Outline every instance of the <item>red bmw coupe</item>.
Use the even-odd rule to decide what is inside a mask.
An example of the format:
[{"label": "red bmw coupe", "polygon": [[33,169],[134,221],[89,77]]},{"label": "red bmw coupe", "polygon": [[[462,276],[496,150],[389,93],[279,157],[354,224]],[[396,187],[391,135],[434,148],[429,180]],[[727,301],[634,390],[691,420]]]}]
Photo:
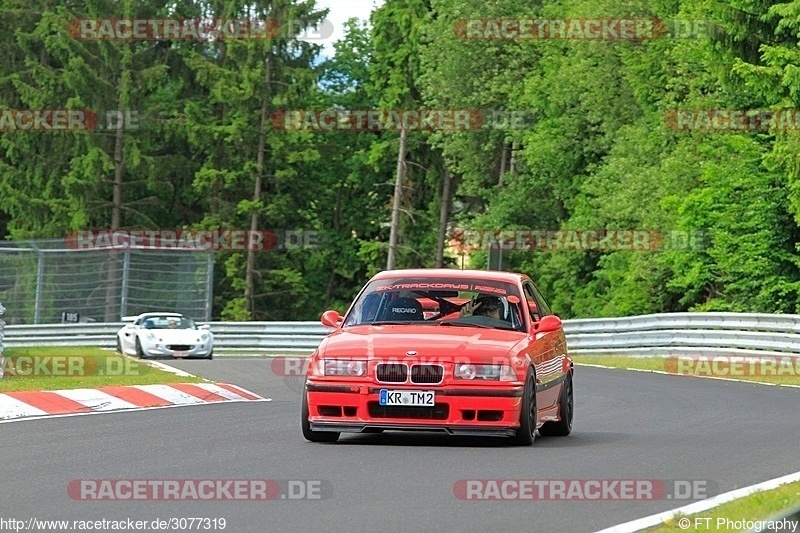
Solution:
[{"label": "red bmw coupe", "polygon": [[552,312],[538,289],[527,275],[503,272],[439,269],[391,270],[377,274],[362,289],[344,317],[334,310],[323,313],[321,323],[337,329],[326,337],[310,358],[302,403],[301,429],[305,439],[315,442],[336,442],[341,432],[376,433],[385,430],[436,431],[457,435],[508,436],[518,445],[532,445],[537,428],[540,435],[566,436],[571,432],[573,416],[573,364],[568,354],[561,320]]}]

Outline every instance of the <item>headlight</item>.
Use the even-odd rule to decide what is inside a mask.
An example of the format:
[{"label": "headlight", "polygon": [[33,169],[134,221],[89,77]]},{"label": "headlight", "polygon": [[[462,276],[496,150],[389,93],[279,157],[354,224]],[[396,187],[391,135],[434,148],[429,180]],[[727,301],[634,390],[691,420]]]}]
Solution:
[{"label": "headlight", "polygon": [[209,335],[204,333],[204,334],[201,335],[200,338],[202,342],[207,342],[209,339]]},{"label": "headlight", "polygon": [[347,360],[325,359],[324,362],[324,376],[331,376],[360,377],[366,375],[366,371],[367,365],[366,361],[358,360]]},{"label": "headlight", "polygon": [[150,332],[148,332],[145,334],[145,338],[150,341],[154,341],[156,337],[154,333]]},{"label": "headlight", "polygon": [[516,381],[517,377],[512,367],[505,365],[462,364],[458,364],[455,368],[454,375],[455,379],[472,380]]}]

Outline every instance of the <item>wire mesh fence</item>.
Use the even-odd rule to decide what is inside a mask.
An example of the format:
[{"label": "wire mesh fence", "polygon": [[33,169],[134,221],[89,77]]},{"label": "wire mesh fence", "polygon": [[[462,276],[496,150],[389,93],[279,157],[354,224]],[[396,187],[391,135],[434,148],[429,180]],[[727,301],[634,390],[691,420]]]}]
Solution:
[{"label": "wire mesh fence", "polygon": [[67,248],[62,239],[0,242],[0,298],[7,310],[6,319],[9,324],[36,324],[83,321],[116,322],[123,316],[156,310],[179,312],[196,319],[209,321],[211,315],[213,268],[213,253],[194,250],[145,250],[126,247],[84,250]]}]

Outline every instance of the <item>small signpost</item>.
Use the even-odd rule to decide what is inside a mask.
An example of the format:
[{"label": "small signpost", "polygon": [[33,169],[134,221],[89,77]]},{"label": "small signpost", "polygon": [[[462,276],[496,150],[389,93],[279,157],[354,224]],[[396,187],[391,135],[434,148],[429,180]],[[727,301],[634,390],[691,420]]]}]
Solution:
[{"label": "small signpost", "polygon": [[62,312],[62,323],[78,323],[80,320],[80,314],[77,312]]}]

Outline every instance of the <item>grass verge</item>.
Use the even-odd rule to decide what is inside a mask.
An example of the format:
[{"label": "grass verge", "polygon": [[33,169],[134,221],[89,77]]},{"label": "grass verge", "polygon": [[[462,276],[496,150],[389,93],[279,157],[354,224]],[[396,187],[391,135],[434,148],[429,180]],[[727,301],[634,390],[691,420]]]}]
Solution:
[{"label": "grass verge", "polygon": [[84,388],[96,388],[104,386],[157,384],[180,382],[202,382],[203,378],[180,376],[149,366],[129,357],[125,357],[104,349],[92,347],[31,347],[29,348],[9,348],[4,351],[4,376],[0,381],[0,392],[44,390],[58,390]]},{"label": "grass verge", "polygon": [[680,363],[676,357],[646,357],[587,355],[585,356],[571,356],[576,363],[592,364],[617,368],[630,368],[644,370],[664,372],[681,376],[692,376],[715,377],[757,382],[787,385],[800,385],[800,359],[795,360],[790,367],[788,358],[775,366],[743,363],[739,364],[733,363],[724,358],[716,361],[711,357],[685,364]]},{"label": "grass verge", "polygon": [[771,490],[757,493],[732,501],[710,510],[694,515],[687,515],[689,527],[681,527],[681,517],[677,516],[666,524],[644,530],[653,533],[687,531],[734,531],[741,530],[736,526],[739,521],[749,522],[764,521],[800,505],[800,482],[793,482]]}]

